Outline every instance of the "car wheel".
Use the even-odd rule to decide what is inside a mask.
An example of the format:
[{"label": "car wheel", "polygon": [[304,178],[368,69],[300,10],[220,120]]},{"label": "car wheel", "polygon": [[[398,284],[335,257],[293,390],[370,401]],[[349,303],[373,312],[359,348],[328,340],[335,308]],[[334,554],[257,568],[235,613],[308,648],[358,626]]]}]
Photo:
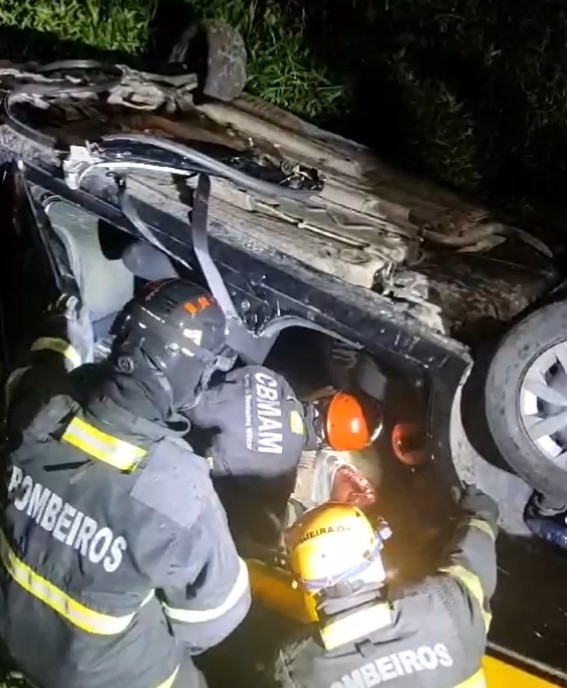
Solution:
[{"label": "car wheel", "polygon": [[488,424],[496,445],[509,465],[535,489],[554,499],[567,501],[567,302],[558,302],[543,307],[520,322],[505,336],[490,365],[485,390],[485,405]]},{"label": "car wheel", "polygon": [[171,51],[169,58],[169,63],[185,63],[188,68],[197,72],[199,85],[206,96],[219,100],[229,102],[240,96],[246,83],[247,77],[246,67],[247,63],[247,55],[244,42],[238,30],[221,20],[207,20],[201,24],[191,23],[183,33]]}]

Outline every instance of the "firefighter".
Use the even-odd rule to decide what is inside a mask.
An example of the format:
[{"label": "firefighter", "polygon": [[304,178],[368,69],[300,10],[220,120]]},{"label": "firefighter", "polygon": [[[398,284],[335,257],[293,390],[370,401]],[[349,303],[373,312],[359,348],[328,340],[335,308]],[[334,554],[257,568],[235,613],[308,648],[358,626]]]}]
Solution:
[{"label": "firefighter", "polygon": [[[202,402],[187,411],[188,418],[199,428],[209,431],[211,440],[208,447],[214,475],[229,475],[233,477],[259,476],[265,478],[278,477],[295,470],[300,452],[329,448],[338,452],[362,450],[374,440],[369,428],[368,415],[354,396],[343,392],[329,394],[310,402],[300,402],[284,377],[262,366],[237,367],[219,378],[203,393]],[[273,461],[259,461],[262,456]]]},{"label": "firefighter", "polygon": [[496,586],[496,562],[495,547],[497,508],[493,501],[474,487],[467,487],[461,501],[462,518],[436,574],[405,590],[389,591],[381,554],[382,538],[361,511],[350,505],[327,503],[311,510],[293,527],[289,556],[291,569],[298,584],[315,602],[319,622],[314,630],[291,639],[281,648],[275,663],[274,678],[278,685],[292,688],[347,688],[354,685],[364,688],[385,684],[395,688],[422,686],[481,688],[485,686],[481,663],[491,618],[489,604]]},{"label": "firefighter", "polygon": [[230,369],[236,358],[225,344],[225,318],[211,295],[195,284],[173,279],[151,284],[129,303],[117,320],[115,341],[108,361],[91,366],[79,366],[90,357],[93,342],[87,315],[74,298],[64,297],[47,317],[41,337],[32,344],[27,362],[8,379],[8,455],[0,546],[0,634],[16,665],[38,688],[173,688],[198,685],[202,678],[191,658],[223,640],[243,620],[250,606],[249,578],[245,563],[239,558],[228,528],[225,513],[211,483],[208,464],[183,439],[189,424],[180,412],[197,403],[214,371]]},{"label": "firefighter", "polygon": [[[311,402],[301,403],[284,377],[262,366],[246,366],[237,368],[218,378],[203,395],[201,402],[187,411],[192,424],[192,441],[210,460],[215,486],[228,513],[229,522],[238,543],[243,539],[265,544],[278,542],[283,526],[313,500],[324,501],[330,498],[368,503],[373,500],[374,491],[368,480],[340,455],[344,452],[362,450],[372,442],[367,414],[354,396],[341,392],[333,393]],[[330,453],[317,453],[326,449],[334,450]]]}]

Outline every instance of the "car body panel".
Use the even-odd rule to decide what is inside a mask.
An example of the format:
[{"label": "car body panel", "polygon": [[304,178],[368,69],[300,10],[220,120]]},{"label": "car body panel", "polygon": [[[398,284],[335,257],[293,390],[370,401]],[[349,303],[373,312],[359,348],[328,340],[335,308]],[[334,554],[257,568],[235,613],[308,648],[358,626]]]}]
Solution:
[{"label": "car body panel", "polygon": [[[210,225],[210,251],[246,324],[252,329],[261,327],[278,315],[290,315],[300,318],[307,327],[319,327],[334,333],[403,369],[430,389],[431,445],[451,483],[457,479],[450,460],[447,417],[454,391],[472,362],[467,348],[455,340],[426,326],[405,308],[380,295],[309,267],[296,259],[272,248],[244,241],[237,225],[230,226],[212,219]],[[137,233],[117,207],[116,193],[112,180],[102,175],[87,176],[80,190],[71,190],[64,180],[58,158],[53,151],[37,145],[6,127],[0,127],[0,161],[10,164],[17,156],[38,208],[58,197],[78,204],[118,228],[130,233]],[[169,250],[198,268],[193,254],[191,232],[187,220],[187,209],[181,204],[151,202],[154,198],[145,186],[137,192],[145,201],[136,201],[138,213]],[[138,187],[132,184],[134,196]]]}]

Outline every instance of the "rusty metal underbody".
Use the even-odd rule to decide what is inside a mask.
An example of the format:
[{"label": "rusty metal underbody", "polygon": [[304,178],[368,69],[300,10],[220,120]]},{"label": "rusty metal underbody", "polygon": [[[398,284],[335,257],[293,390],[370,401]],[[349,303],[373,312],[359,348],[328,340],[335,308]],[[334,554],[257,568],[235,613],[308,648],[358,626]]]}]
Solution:
[{"label": "rusty metal underbody", "polygon": [[[246,245],[267,247],[292,257],[317,270],[389,297],[429,327],[448,335],[460,335],[484,325],[506,322],[522,311],[559,279],[550,249],[540,239],[493,216],[489,210],[438,187],[402,174],[382,163],[368,148],[324,131],[246,94],[231,103],[212,101],[196,104],[187,95],[175,110],[151,99],[146,103],[125,100],[122,85],[119,98],[103,94],[102,89],[50,93],[49,78],[41,74],[39,96],[32,87],[20,85],[21,73],[13,66],[0,68],[0,88],[12,93],[7,122],[16,117],[60,146],[80,145],[114,132],[141,132],[190,144],[237,165],[255,165],[261,174],[278,174],[284,183],[290,179],[319,182],[315,193],[305,199],[267,197],[216,178],[212,185],[211,216],[221,223],[236,225]],[[185,213],[177,185],[162,176],[132,175],[131,194]],[[144,77],[127,72],[127,88],[134,88]],[[26,72],[24,83],[35,79]],[[137,85],[145,94],[148,84]],[[2,127],[0,137],[10,136]]]}]

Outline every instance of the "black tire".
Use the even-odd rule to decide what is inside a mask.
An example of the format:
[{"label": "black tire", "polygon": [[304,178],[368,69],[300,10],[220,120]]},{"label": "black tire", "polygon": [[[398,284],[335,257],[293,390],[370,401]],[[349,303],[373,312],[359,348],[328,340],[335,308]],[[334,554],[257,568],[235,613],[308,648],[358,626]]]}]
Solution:
[{"label": "black tire", "polygon": [[562,301],[545,306],[531,314],[511,329],[503,339],[490,365],[485,388],[485,406],[488,425],[497,447],[507,462],[531,487],[555,500],[563,500],[567,505],[567,472],[555,465],[535,447],[525,431],[520,416],[519,401],[520,387],[526,371],[535,358],[547,349],[562,341],[567,340],[567,302]]},{"label": "black tire", "polygon": [[186,68],[197,75],[199,87],[204,95],[223,101],[229,102],[242,95],[247,79],[247,54],[243,39],[239,31],[222,20],[207,20],[199,24],[193,23],[188,26],[170,52],[169,63],[184,63]]}]

